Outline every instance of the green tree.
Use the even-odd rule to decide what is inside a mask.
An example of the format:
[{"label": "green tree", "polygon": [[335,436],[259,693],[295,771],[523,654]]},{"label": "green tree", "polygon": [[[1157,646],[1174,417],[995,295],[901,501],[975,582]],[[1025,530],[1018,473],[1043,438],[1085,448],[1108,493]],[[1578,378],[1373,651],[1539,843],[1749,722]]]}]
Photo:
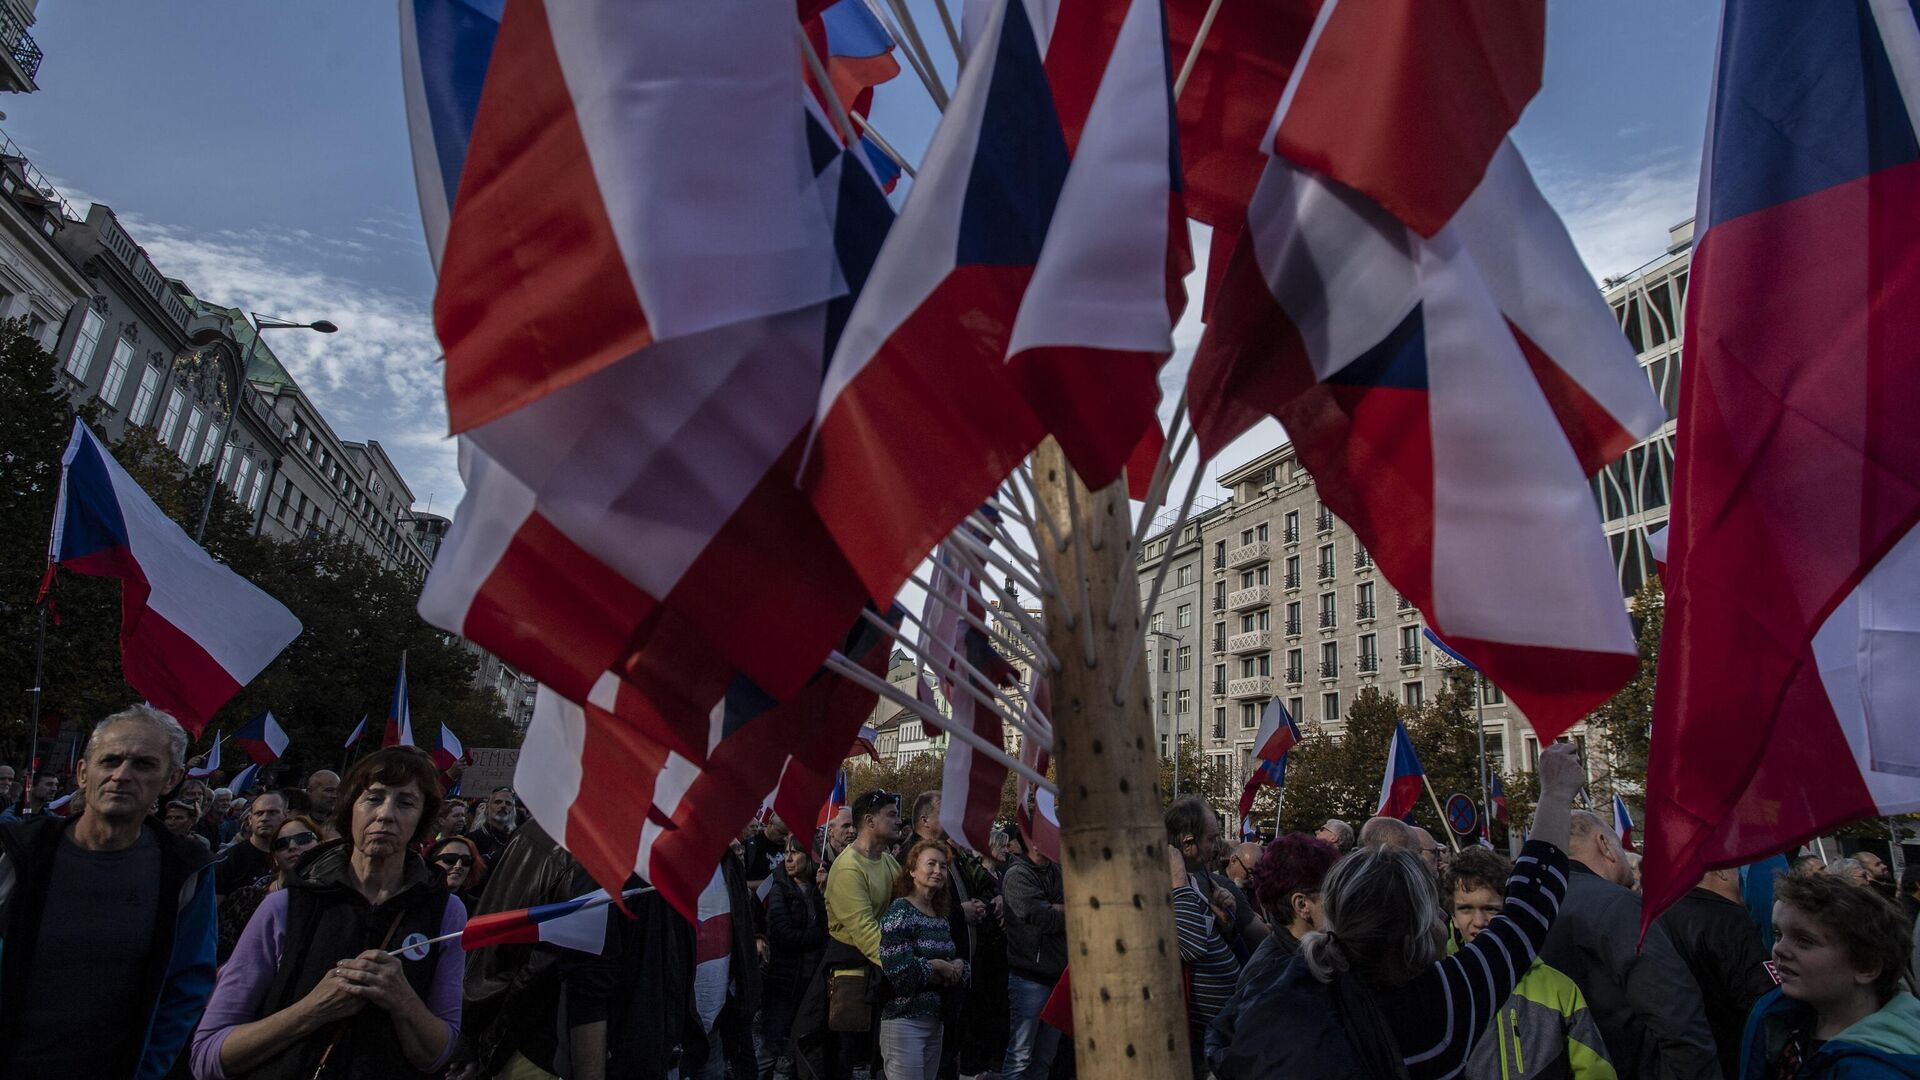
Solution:
[{"label": "green tree", "polygon": [[1632,801],[1640,799],[1645,789],[1661,635],[1664,623],[1664,597],[1659,579],[1649,578],[1632,600],[1630,610],[1637,632],[1639,667],[1633,679],[1588,717],[1589,725],[1604,752],[1593,794],[1596,805],[1608,803],[1616,792]]},{"label": "green tree", "polygon": [[[1345,730],[1337,737],[1315,724],[1290,753],[1281,816],[1282,831],[1312,831],[1329,818],[1341,818],[1358,828],[1376,808],[1380,782],[1395,723],[1401,719],[1404,711],[1396,702],[1371,687],[1357,695],[1347,710]],[[1274,792],[1266,790],[1256,800],[1256,821],[1271,821]]]},{"label": "green tree", "polygon": [[[1182,797],[1199,795],[1220,812],[1224,829],[1228,829],[1234,820],[1233,813],[1238,797],[1238,789],[1234,787],[1231,769],[1220,759],[1201,753],[1191,735],[1178,739],[1178,795]],[[1174,775],[1174,757],[1170,755],[1160,759],[1159,788],[1164,806],[1170,806],[1175,794]]]}]

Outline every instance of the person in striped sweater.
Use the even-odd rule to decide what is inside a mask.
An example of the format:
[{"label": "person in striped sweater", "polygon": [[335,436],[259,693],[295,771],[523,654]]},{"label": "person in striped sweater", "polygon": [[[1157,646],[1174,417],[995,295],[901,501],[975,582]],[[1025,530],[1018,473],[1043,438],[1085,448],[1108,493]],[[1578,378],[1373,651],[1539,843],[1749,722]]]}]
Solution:
[{"label": "person in striped sweater", "polygon": [[942,1049],[944,995],[965,984],[968,964],[958,958],[948,919],[948,895],[946,885],[951,853],[943,841],[922,839],[911,846],[894,883],[895,898],[880,920],[880,958],[892,994],[882,1008],[879,1038],[887,1080],[933,1080],[938,1074]]},{"label": "person in striped sweater", "polygon": [[1288,1078],[1407,1077],[1411,1080],[1449,1080],[1462,1074],[1469,1055],[1536,956],[1553,923],[1566,889],[1570,801],[1586,777],[1571,743],[1561,743],[1543,753],[1538,766],[1541,790],[1531,836],[1507,880],[1503,911],[1455,954],[1446,955],[1449,921],[1432,874],[1417,855],[1401,851],[1364,849],[1339,863],[1322,885],[1325,928],[1305,936],[1298,957],[1240,1014],[1221,1074],[1227,1080],[1257,1077]]}]

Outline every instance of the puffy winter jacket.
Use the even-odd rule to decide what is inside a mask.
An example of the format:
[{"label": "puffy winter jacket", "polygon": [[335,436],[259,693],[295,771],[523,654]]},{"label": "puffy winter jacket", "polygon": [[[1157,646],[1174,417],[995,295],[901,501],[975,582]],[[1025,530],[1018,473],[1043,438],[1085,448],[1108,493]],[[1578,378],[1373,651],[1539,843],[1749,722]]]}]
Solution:
[{"label": "puffy winter jacket", "polygon": [[[1898,992],[1883,1008],[1834,1035],[1809,1056],[1793,1075],[1796,1080],[1827,1078],[1834,1080],[1920,1080],[1920,1001],[1907,992]],[[1766,1080],[1772,1076],[1785,1045],[1794,1032],[1808,1030],[1814,1022],[1813,1010],[1775,990],[1756,1004],[1748,1022],[1740,1075],[1743,1080]]]},{"label": "puffy winter jacket", "polygon": [[1468,1080],[1615,1080],[1617,1074],[1607,1054],[1601,1033],[1578,986],[1564,974],[1536,959],[1495,1015],[1491,1028],[1469,1055],[1464,1077]]}]

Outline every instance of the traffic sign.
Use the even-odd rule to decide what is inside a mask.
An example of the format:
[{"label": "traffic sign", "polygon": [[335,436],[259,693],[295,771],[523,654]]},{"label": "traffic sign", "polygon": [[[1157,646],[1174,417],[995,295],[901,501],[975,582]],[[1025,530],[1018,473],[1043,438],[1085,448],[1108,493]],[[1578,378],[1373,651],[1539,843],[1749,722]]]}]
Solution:
[{"label": "traffic sign", "polygon": [[1479,814],[1473,801],[1465,794],[1456,793],[1450,796],[1445,805],[1445,814],[1449,828],[1457,834],[1465,836],[1474,834],[1477,830]]}]

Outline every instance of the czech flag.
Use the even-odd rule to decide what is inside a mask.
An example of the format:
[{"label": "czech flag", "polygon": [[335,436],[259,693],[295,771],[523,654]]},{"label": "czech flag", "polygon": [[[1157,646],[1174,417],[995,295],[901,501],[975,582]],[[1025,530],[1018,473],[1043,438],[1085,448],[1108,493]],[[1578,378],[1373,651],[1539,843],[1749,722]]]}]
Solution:
[{"label": "czech flag", "polygon": [[1510,813],[1508,801],[1503,789],[1498,772],[1490,772],[1489,780],[1490,801],[1492,805],[1491,816],[1494,821],[1503,824],[1510,824]]},{"label": "czech flag", "polygon": [[364,713],[362,718],[344,742],[343,749],[353,747],[365,734],[369,717]]},{"label": "czech flag", "polygon": [[301,631],[301,623],[285,606],[207,554],[151,500],[78,419],[63,457],[50,550],[51,563],[77,572],[122,580],[120,647],[124,680],[155,706],[173,715],[190,734],[197,736],[214,713],[273,660]]},{"label": "czech flag", "polygon": [[239,747],[245,750],[254,763],[264,764],[279,760],[289,744],[289,737],[277,722],[272,712],[268,709],[234,731],[230,737]]},{"label": "czech flag", "polygon": [[1287,754],[1300,740],[1300,733],[1293,719],[1277,699],[1269,701],[1255,740],[1253,754],[1255,766],[1246,781],[1240,797],[1239,812],[1243,820],[1243,836],[1251,826],[1250,815],[1256,795],[1261,785],[1284,789]]},{"label": "czech flag", "polygon": [[1409,818],[1424,784],[1424,772],[1410,739],[1402,724],[1396,723],[1394,736],[1387,760],[1376,815],[1404,819]]},{"label": "czech flag", "polygon": [[431,756],[437,767],[444,771],[464,758],[464,748],[447,724],[443,722],[440,726],[439,744],[431,751]]},{"label": "czech flag", "polygon": [[217,729],[213,746],[209,752],[204,763],[201,767],[187,770],[190,777],[201,778],[208,776],[215,771],[221,769],[221,747],[224,740]]},{"label": "czech flag", "polygon": [[876,744],[877,736],[876,729],[870,724],[863,724],[855,741],[854,748],[865,753],[877,764],[881,764],[881,759],[878,753]]},{"label": "czech flag", "polygon": [[[607,909],[614,900],[606,890],[601,889],[571,900],[475,916],[468,918],[461,940],[463,950],[470,951],[493,945],[546,943],[597,955],[603,952],[606,935]],[[635,888],[622,893],[621,900],[643,893],[646,888]]]},{"label": "czech flag", "polygon": [[1634,837],[1635,822],[1622,798],[1617,793],[1613,800],[1614,829],[1624,849],[1629,852],[1637,852]]},{"label": "czech flag", "polygon": [[250,764],[232,779],[228,786],[229,790],[237,796],[245,792],[255,785],[258,779],[261,764],[257,762]]},{"label": "czech flag", "polygon": [[383,748],[397,745],[415,746],[411,725],[409,697],[406,678],[406,657],[403,651],[398,677],[381,744]]},{"label": "czech flag", "polygon": [[816,827],[824,827],[847,803],[846,773],[842,770],[837,773],[834,785],[826,801],[821,808]]}]

